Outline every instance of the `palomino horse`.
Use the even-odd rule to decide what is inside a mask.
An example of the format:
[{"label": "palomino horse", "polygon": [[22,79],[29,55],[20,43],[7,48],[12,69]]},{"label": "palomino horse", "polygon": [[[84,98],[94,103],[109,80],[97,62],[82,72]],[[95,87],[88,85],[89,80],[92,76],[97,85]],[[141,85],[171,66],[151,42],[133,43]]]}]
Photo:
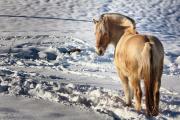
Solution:
[{"label": "palomino horse", "polygon": [[96,47],[96,51],[98,55],[103,55],[108,45],[108,44],[112,43],[115,48],[114,56],[115,60],[114,60],[120,79],[121,79],[125,95],[126,104],[129,106],[131,105],[131,100],[134,94],[135,100],[135,109],[140,112],[141,108],[141,103],[142,93],[140,84],[140,80],[143,79],[145,84],[146,108],[146,112],[148,116],[154,116],[158,115],[159,111],[159,98],[160,94],[159,91],[161,83],[161,79],[163,67],[164,51],[163,47],[160,41],[156,37],[152,36],[142,35],[137,33],[135,28],[135,24],[134,20],[126,16],[120,14],[114,13],[107,13],[102,15],[101,15],[99,20],[93,20],[95,24]]}]

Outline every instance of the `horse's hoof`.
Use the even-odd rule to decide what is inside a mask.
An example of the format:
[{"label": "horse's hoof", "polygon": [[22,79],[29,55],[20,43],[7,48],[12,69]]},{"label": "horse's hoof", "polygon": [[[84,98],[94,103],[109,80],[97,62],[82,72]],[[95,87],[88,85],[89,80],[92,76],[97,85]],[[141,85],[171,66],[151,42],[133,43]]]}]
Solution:
[{"label": "horse's hoof", "polygon": [[146,115],[147,117],[151,117],[152,115],[150,111],[146,111]]},{"label": "horse's hoof", "polygon": [[141,106],[139,105],[135,105],[135,108],[137,112],[140,112],[141,110]]},{"label": "horse's hoof", "polygon": [[140,108],[136,109],[137,113],[141,113],[141,108],[139,109]]},{"label": "horse's hoof", "polygon": [[159,113],[160,112],[156,109],[153,109],[152,114],[152,116],[157,116]]},{"label": "horse's hoof", "polygon": [[128,107],[132,107],[132,104],[130,103],[127,104],[126,102],[125,106]]}]

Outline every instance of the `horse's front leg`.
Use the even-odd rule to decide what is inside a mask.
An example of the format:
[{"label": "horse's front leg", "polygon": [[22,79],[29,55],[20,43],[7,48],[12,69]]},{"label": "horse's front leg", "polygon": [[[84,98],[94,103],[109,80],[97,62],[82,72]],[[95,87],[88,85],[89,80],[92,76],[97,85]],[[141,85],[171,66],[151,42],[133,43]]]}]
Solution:
[{"label": "horse's front leg", "polygon": [[135,108],[139,113],[141,109],[141,103],[142,93],[140,85],[140,82],[137,78],[129,77],[130,87],[133,89],[135,98]]},{"label": "horse's front leg", "polygon": [[132,102],[131,103],[132,98],[131,93],[132,95],[128,82],[128,78],[121,73],[119,69],[117,69],[118,74],[121,80],[121,81],[123,88],[125,96],[125,101],[127,106],[131,106]]}]

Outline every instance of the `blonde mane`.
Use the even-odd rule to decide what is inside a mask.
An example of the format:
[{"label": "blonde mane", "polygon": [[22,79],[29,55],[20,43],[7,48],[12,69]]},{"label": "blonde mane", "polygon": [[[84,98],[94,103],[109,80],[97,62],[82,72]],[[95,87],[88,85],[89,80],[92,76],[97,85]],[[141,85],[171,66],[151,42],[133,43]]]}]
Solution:
[{"label": "blonde mane", "polygon": [[[106,14],[102,14],[100,17],[100,20],[103,20],[104,17],[108,17],[111,21],[117,24],[126,26],[127,27],[133,27],[131,28],[136,29],[136,25],[135,21],[131,18],[127,16],[117,13],[104,13]],[[132,26],[129,26],[130,25]]]}]

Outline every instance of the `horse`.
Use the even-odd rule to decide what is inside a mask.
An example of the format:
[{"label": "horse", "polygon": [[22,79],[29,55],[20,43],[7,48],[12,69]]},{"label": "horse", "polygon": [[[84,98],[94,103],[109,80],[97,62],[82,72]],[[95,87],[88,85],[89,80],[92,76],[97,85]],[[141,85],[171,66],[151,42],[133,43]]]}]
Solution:
[{"label": "horse", "polygon": [[121,80],[121,82],[125,96],[125,102],[127,106],[132,106],[132,98],[135,97],[135,108],[137,112],[140,112],[142,108],[141,107],[142,92],[140,82],[142,79],[144,82],[145,95],[146,115],[149,116],[157,116],[159,113],[159,104],[160,94],[159,90],[161,85],[161,78],[163,69],[164,53],[164,49],[162,44],[158,38],[154,36],[148,35],[142,35],[137,32],[136,27],[135,21],[131,18],[121,14],[117,13],[106,13],[102,14],[98,20],[93,19],[95,29],[96,47],[96,52],[100,57],[104,54],[109,44],[113,44],[115,48],[114,53],[114,62],[119,76]]}]

